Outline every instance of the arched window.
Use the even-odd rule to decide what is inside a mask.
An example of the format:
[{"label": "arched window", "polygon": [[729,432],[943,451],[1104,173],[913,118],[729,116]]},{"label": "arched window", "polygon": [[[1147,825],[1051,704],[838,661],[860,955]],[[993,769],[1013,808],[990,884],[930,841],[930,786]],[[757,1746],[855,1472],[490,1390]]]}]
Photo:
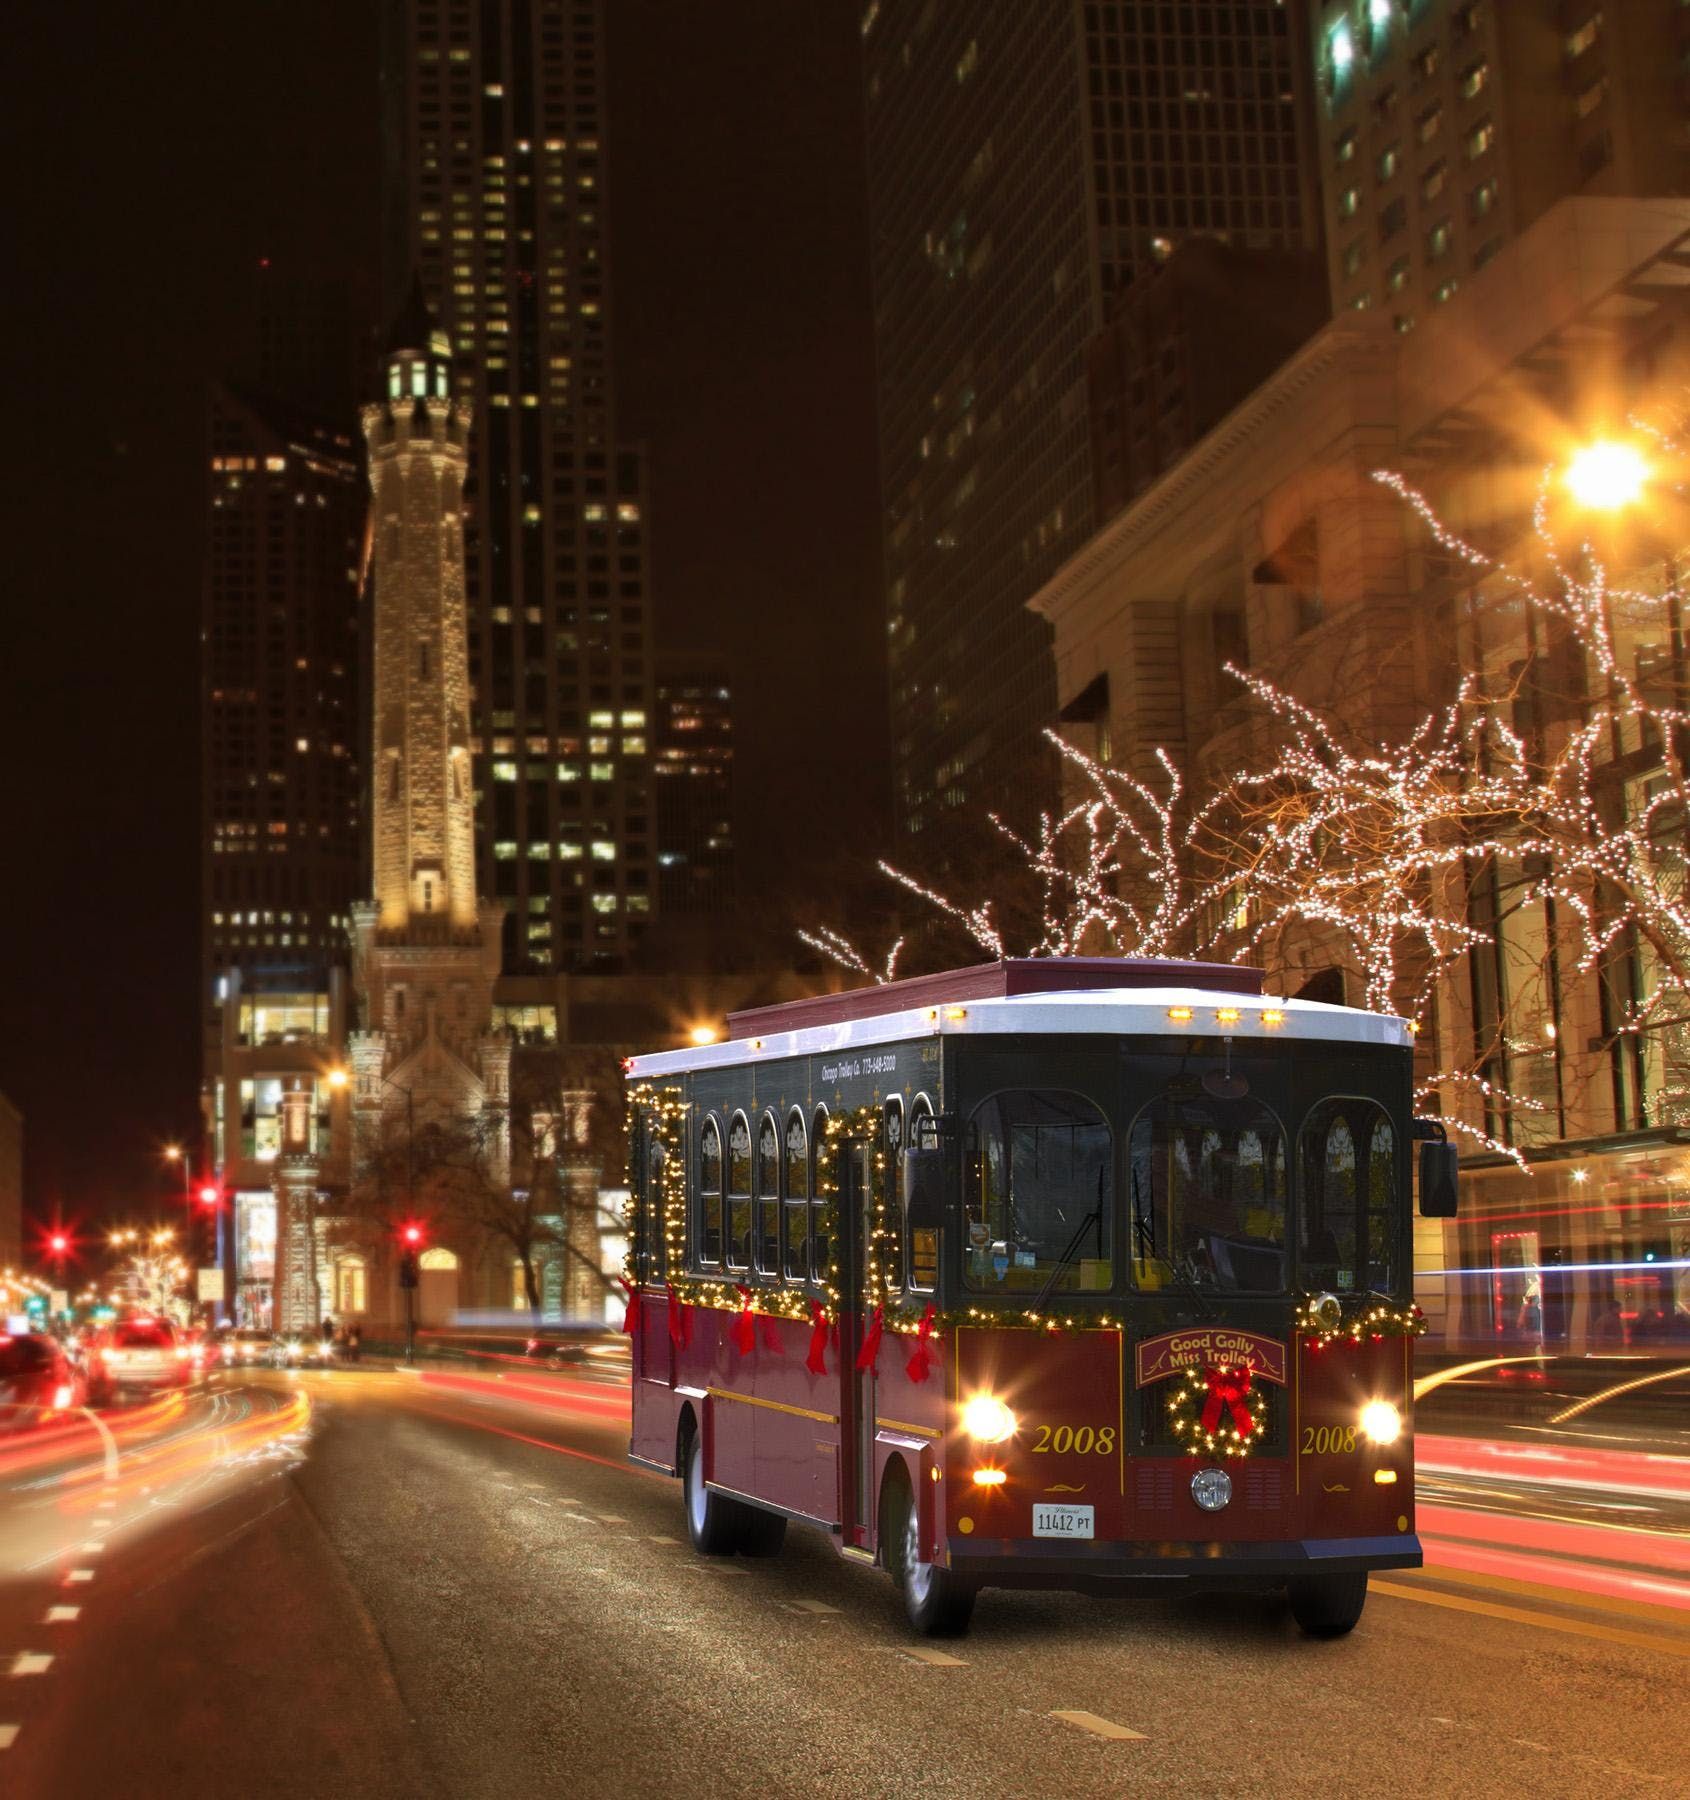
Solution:
[{"label": "arched window", "polygon": [[904,1222],[902,1200],[902,1154],[904,1147],[904,1112],[902,1098],[893,1095],[884,1104],[882,1122],[882,1144],[886,1203],[884,1215],[886,1236],[882,1248],[886,1263],[887,1280],[892,1289],[901,1290],[903,1285],[904,1241]]},{"label": "arched window", "polygon": [[665,1179],[667,1152],[655,1128],[655,1122],[648,1118],[645,1122],[646,1141],[644,1155],[644,1199],[643,1206],[645,1250],[644,1274],[647,1279],[661,1279],[667,1274],[667,1225]]},{"label": "arched window", "polygon": [[833,1238],[837,1217],[837,1171],[826,1166],[826,1133],[828,1114],[826,1107],[818,1107],[813,1117],[811,1137],[811,1217],[810,1246],[812,1279],[826,1281],[831,1273],[833,1258]]},{"label": "arched window", "polygon": [[[931,1292],[937,1286],[939,1235],[937,1228],[926,1227],[919,1229],[906,1229],[909,1284],[912,1290]],[[909,1117],[908,1148],[931,1148],[937,1141],[934,1131],[932,1102],[924,1095],[919,1095],[912,1104]]]},{"label": "arched window", "polygon": [[779,1228],[781,1155],[778,1131],[773,1113],[765,1113],[759,1126],[756,1163],[755,1245],[757,1270],[778,1277],[780,1272]]},{"label": "arched window", "polygon": [[436,1247],[423,1251],[419,1258],[419,1269],[426,1271],[455,1271],[460,1267],[458,1255],[448,1249]]},{"label": "arched window", "polygon": [[706,1119],[701,1131],[699,1159],[699,1190],[695,1213],[694,1234],[695,1254],[701,1264],[719,1264],[722,1259],[723,1205],[723,1164],[721,1132],[717,1119]]},{"label": "arched window", "polygon": [[1133,1278],[1139,1288],[1158,1289],[1172,1283],[1235,1292],[1284,1293],[1289,1273],[1286,1241],[1286,1147],[1282,1126],[1264,1103],[1248,1095],[1227,1098],[1200,1091],[1193,1081],[1191,1093],[1171,1090],[1142,1109],[1132,1129],[1127,1180]]},{"label": "arched window", "polygon": [[337,1259],[334,1266],[334,1301],[333,1310],[337,1315],[362,1314],[367,1310],[367,1265],[364,1258],[358,1255],[344,1255]]},{"label": "arched window", "polygon": [[1307,1289],[1391,1294],[1395,1262],[1393,1239],[1395,1212],[1392,1202],[1397,1175],[1395,1134],[1386,1111],[1373,1100],[1336,1096],[1314,1107],[1304,1124],[1300,1140],[1299,1281]]},{"label": "arched window", "polygon": [[788,1281],[803,1282],[810,1278],[809,1247],[809,1197],[810,1193],[808,1139],[802,1112],[795,1109],[788,1116],[785,1139],[784,1168],[785,1222],[784,1269]]},{"label": "arched window", "polygon": [[737,1112],[731,1122],[728,1141],[728,1184],[726,1262],[729,1267],[743,1270],[750,1266],[752,1225],[751,1186],[752,1161],[750,1128],[745,1115]]}]

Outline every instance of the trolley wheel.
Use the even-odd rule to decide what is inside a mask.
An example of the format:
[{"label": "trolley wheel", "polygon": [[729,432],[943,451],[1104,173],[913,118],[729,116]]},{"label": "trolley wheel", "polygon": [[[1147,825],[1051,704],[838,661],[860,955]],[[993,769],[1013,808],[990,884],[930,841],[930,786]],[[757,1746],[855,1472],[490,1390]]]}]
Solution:
[{"label": "trolley wheel", "polygon": [[687,1530],[692,1547],[701,1554],[719,1556],[731,1555],[740,1543],[742,1506],[726,1496],[712,1492],[705,1484],[701,1436],[696,1429],[688,1433],[684,1454],[683,1481]]},{"label": "trolley wheel", "polygon": [[948,1637],[961,1635],[969,1627],[977,1590],[949,1569],[919,1560],[919,1514],[906,1479],[901,1472],[890,1473],[881,1504],[881,1528],[887,1564],[902,1593],[907,1619],[919,1636]]},{"label": "trolley wheel", "polygon": [[753,1505],[739,1503],[737,1509],[740,1515],[737,1540],[738,1553],[748,1557],[770,1557],[778,1554],[783,1547],[788,1520],[783,1516]]},{"label": "trolley wheel", "polygon": [[1288,1589],[1291,1609],[1299,1626],[1308,1635],[1321,1638],[1337,1637],[1348,1633],[1359,1621],[1367,1596],[1368,1574],[1364,1571],[1308,1577],[1292,1581]]}]

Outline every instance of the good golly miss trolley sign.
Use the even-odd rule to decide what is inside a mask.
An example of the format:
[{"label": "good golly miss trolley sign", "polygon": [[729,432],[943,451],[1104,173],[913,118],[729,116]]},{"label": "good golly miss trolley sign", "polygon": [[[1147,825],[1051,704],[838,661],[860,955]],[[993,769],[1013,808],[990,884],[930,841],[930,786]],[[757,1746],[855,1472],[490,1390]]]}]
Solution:
[{"label": "good golly miss trolley sign", "polygon": [[1142,1341],[1135,1346],[1135,1382],[1140,1388],[1194,1369],[1227,1368],[1248,1369],[1253,1377],[1283,1385],[1286,1378],[1286,1353],[1284,1344],[1258,1333],[1222,1327],[1202,1327],[1170,1332]]}]

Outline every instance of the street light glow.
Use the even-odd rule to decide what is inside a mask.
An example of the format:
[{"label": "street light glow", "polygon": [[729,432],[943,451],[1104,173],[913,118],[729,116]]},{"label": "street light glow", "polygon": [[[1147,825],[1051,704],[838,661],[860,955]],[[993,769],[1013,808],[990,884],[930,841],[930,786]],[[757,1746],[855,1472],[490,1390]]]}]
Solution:
[{"label": "street light glow", "polygon": [[1649,465],[1634,445],[1600,440],[1579,450],[1569,461],[1564,477],[1567,488],[1578,506],[1597,511],[1617,511],[1635,503],[1641,498],[1649,477]]},{"label": "street light glow", "polygon": [[714,1027],[707,1024],[700,1024],[691,1028],[689,1034],[690,1042],[695,1046],[701,1047],[717,1042],[718,1034]]}]

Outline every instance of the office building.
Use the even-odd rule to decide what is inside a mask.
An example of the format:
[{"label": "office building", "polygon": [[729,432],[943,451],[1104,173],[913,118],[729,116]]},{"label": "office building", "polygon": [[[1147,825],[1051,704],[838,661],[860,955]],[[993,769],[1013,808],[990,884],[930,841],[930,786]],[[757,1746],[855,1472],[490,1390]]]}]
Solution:
[{"label": "office building", "polygon": [[609,272],[602,0],[386,0],[383,18],[384,280],[388,313],[396,313],[415,273],[452,346],[452,391],[471,405],[474,422],[465,495],[469,666],[477,860],[486,886],[505,906],[504,967],[533,973],[619,966],[652,912],[654,855],[649,760],[650,676],[642,455],[617,440],[610,347],[613,294]]},{"label": "office building", "polygon": [[209,394],[206,553],[202,602],[202,941],[200,998],[208,1079],[221,1065],[223,1033],[219,1012],[230,970],[240,970],[247,995],[269,988],[286,1007],[326,1004],[329,968],[345,961],[349,908],[360,889],[359,578],[366,506],[360,461],[349,426],[324,422],[284,402],[217,384]]},{"label": "office building", "polygon": [[1327,0],[1315,8],[1314,43],[1320,169],[1334,310],[1379,307],[1405,332],[1448,301],[1509,242],[1564,197],[1672,196],[1690,192],[1682,69],[1690,52],[1690,13],[1680,6],[1577,0],[1545,7],[1484,0]]},{"label": "office building", "polygon": [[1088,410],[1091,427],[1095,517],[1100,524],[1140,493],[1327,321],[1329,307],[1324,259],[1315,251],[1241,249],[1210,238],[1193,237],[1118,293],[1109,322],[1087,347]]},{"label": "office building", "polygon": [[1303,53],[1294,10],[1268,0],[1221,6],[1147,6],[1112,0],[1033,7],[979,0],[869,0],[863,11],[868,176],[896,816],[903,833],[929,832],[954,810],[983,800],[1000,807],[1037,798],[1036,744],[1055,697],[1048,633],[1023,603],[1091,532],[1093,495],[1085,356],[1117,291],[1197,232],[1250,248],[1306,248],[1318,242]]},{"label": "office building", "polygon": [[656,808],[659,911],[664,915],[720,914],[731,906],[734,896],[733,731],[729,659],[709,653],[661,653],[656,662],[652,746]]}]

